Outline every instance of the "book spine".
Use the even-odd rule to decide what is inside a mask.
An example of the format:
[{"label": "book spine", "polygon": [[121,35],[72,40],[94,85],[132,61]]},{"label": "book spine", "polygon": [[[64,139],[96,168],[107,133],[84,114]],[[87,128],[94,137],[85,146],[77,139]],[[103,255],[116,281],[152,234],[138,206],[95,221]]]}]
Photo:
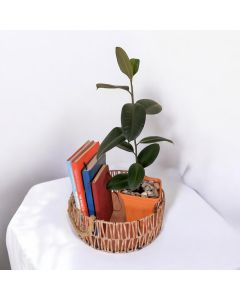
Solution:
[{"label": "book spine", "polygon": [[85,190],[86,197],[88,208],[89,216],[94,215],[95,215],[95,210],[93,197],[92,195],[91,180],[90,176],[89,171],[83,170],[82,175],[83,173],[83,179]]},{"label": "book spine", "polygon": [[[89,216],[88,211],[85,195],[84,188],[81,171],[77,166],[75,167],[73,163],[73,172],[75,180],[77,193],[78,195],[79,203],[81,211],[82,211],[83,215],[88,216]],[[83,194],[84,192],[84,196]]]},{"label": "book spine", "polygon": [[79,209],[80,209],[80,206],[78,197],[77,193],[76,186],[73,174],[72,165],[70,161],[67,161],[67,166],[68,172],[70,179],[72,187],[72,190],[75,202],[75,206]]}]

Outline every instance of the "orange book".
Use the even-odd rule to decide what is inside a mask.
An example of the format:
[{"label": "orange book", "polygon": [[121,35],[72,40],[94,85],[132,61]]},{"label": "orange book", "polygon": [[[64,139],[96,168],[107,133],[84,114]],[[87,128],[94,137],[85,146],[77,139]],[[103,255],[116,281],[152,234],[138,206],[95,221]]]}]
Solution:
[{"label": "orange book", "polygon": [[74,178],[76,184],[76,188],[78,197],[80,204],[80,208],[83,214],[84,215],[88,216],[89,215],[85,193],[84,185],[82,177],[82,171],[85,166],[93,157],[97,152],[99,148],[99,142],[94,142],[94,143],[72,161],[72,166]]},{"label": "orange book", "polygon": [[76,158],[77,155],[81,153],[80,152],[88,146],[89,146],[90,141],[89,140],[86,142],[76,151],[67,159],[67,161],[71,161],[75,158]]}]

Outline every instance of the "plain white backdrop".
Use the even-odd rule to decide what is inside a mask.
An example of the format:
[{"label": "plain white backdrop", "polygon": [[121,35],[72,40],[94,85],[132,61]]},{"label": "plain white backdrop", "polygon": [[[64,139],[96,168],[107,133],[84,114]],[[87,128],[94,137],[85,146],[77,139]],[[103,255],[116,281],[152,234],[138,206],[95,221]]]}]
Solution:
[{"label": "plain white backdrop", "polygon": [[[65,163],[67,157],[87,139],[102,140],[108,131],[120,124],[120,110],[123,104],[129,100],[129,95],[123,91],[96,90],[95,83],[100,82],[119,84],[128,84],[127,79],[119,70],[116,62],[114,48],[121,45],[131,57],[139,57],[141,61],[140,69],[135,81],[136,98],[153,98],[163,105],[162,115],[149,117],[143,135],[157,135],[172,138],[176,145],[162,144],[160,155],[154,167],[148,168],[147,172],[160,177],[162,168],[176,167],[187,182],[201,194],[209,195],[208,201],[213,203],[219,211],[224,210],[227,205],[219,206],[212,199],[211,192],[198,190],[199,186],[207,184],[204,171],[200,167],[212,161],[218,153],[217,167],[225,155],[229,160],[227,177],[231,176],[234,169],[234,182],[236,188],[239,176],[237,164],[239,163],[236,139],[239,129],[239,114],[240,32],[168,31],[6,31],[0,34],[0,134],[1,138],[0,159],[1,172],[0,191],[0,269],[9,268],[5,242],[6,227],[30,187],[38,183],[67,175]],[[127,167],[131,161],[131,155],[117,149],[108,154],[109,167]],[[215,191],[222,187],[226,179],[222,176],[221,182],[216,185]],[[233,209],[238,217],[238,204],[235,196]],[[216,173],[214,168],[209,180],[213,180]],[[212,148],[215,154],[206,157]],[[201,162],[201,166],[195,165],[194,161]],[[205,155],[203,160],[201,153]]]}]

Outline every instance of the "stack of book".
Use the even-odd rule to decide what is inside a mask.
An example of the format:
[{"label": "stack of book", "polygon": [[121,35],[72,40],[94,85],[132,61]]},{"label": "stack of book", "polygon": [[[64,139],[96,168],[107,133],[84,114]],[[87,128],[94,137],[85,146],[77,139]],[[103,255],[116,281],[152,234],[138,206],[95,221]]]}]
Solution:
[{"label": "stack of book", "polygon": [[81,210],[82,214],[86,216],[90,216],[94,215],[98,219],[108,221],[110,220],[113,210],[111,192],[105,187],[111,177],[108,166],[106,164],[106,157],[104,153],[98,160],[97,155],[99,147],[99,142],[88,141],[78,149],[73,155],[68,158],[67,163],[68,171],[71,182],[76,207]]}]

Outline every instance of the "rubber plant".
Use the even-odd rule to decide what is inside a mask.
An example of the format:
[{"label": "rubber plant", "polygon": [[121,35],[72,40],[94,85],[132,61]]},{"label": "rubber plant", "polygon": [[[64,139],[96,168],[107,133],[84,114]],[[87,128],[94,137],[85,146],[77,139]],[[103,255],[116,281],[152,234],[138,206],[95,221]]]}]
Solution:
[{"label": "rubber plant", "polygon": [[[120,89],[129,93],[130,97],[130,102],[123,105],[121,112],[121,126],[112,129],[101,143],[98,153],[98,157],[115,147],[117,147],[133,154],[135,159],[129,168],[127,173],[115,175],[107,184],[107,189],[116,190],[127,189],[133,191],[137,191],[144,179],[145,173],[145,168],[152,164],[158,156],[160,149],[159,143],[164,141],[174,143],[170,140],[159,136],[151,136],[145,137],[137,141],[137,139],[141,133],[144,127],[146,119],[146,115],[152,115],[160,113],[162,109],[161,105],[157,102],[151,99],[142,99],[135,101],[133,85],[133,79],[139,70],[140,60],[136,58],[129,58],[126,52],[121,47],[116,47],[116,56],[118,65],[120,69],[129,79],[129,86],[125,85],[115,85],[103,83],[97,83],[96,85],[97,89],[101,88],[108,89]],[[139,152],[138,148],[140,144],[149,144]]]}]

